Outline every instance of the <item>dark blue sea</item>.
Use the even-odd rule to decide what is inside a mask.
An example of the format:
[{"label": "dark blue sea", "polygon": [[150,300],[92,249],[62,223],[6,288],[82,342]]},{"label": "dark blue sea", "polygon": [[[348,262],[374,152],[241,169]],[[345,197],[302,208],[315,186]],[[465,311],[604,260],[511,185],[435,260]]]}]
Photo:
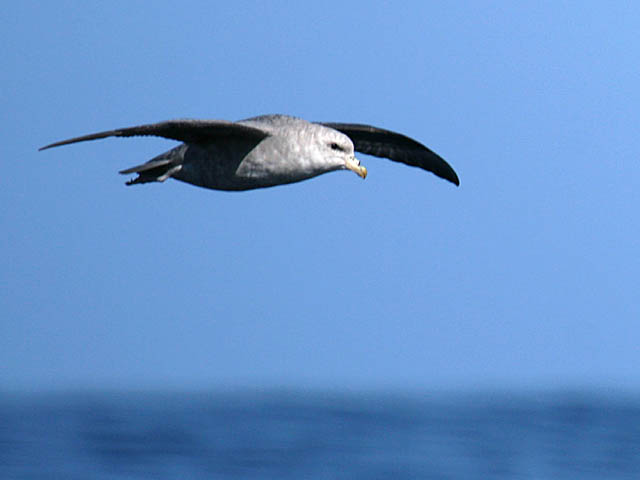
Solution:
[{"label": "dark blue sea", "polygon": [[480,394],[349,394],[283,391],[203,394],[167,393],[0,394],[0,479],[429,479],[640,479],[640,398],[636,396],[580,393]]}]

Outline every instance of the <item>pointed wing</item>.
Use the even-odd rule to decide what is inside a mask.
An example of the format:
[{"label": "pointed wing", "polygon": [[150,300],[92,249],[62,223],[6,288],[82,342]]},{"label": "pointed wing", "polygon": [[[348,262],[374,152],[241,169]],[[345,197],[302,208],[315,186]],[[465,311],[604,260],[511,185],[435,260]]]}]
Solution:
[{"label": "pointed wing", "polygon": [[430,172],[459,186],[459,180],[457,174],[449,164],[437,154],[418,142],[402,134],[368,125],[341,123],[320,123],[320,124],[339,131],[350,137],[354,145],[356,151],[375,156],[387,158],[394,161],[421,168]]},{"label": "pointed wing", "polygon": [[80,142],[111,137],[157,136],[188,143],[206,143],[232,136],[240,136],[258,141],[270,135],[261,129],[228,121],[216,120],[203,120],[183,119],[181,120],[171,120],[157,123],[124,128],[96,133],[73,138],[53,143],[40,148],[39,150]]}]

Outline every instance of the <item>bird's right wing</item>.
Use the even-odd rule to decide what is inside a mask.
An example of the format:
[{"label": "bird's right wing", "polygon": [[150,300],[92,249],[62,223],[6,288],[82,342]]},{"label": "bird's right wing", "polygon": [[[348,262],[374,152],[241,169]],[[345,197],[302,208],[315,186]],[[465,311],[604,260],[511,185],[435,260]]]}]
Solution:
[{"label": "bird's right wing", "polygon": [[232,136],[238,136],[259,141],[270,134],[261,129],[224,120],[206,120],[180,119],[105,131],[73,138],[53,143],[40,148],[39,150],[80,142],[111,137],[157,136],[188,143],[206,143]]}]

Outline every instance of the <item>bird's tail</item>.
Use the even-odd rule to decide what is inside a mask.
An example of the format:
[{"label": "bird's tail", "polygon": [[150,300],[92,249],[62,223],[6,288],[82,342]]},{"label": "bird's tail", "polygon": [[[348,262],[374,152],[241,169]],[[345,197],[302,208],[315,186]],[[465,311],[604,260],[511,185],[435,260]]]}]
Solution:
[{"label": "bird's tail", "polygon": [[158,182],[163,182],[170,177],[181,170],[184,157],[183,144],[150,160],[146,163],[123,170],[118,173],[126,175],[136,173],[137,177],[126,182],[126,185],[132,185],[141,183]]}]

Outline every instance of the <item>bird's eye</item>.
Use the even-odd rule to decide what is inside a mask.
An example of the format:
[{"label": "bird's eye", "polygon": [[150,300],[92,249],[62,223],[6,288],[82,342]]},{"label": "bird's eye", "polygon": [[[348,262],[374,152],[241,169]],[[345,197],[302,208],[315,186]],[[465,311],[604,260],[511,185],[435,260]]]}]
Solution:
[{"label": "bird's eye", "polygon": [[343,148],[341,146],[334,142],[335,143],[331,143],[330,148],[337,151],[343,151]]}]

